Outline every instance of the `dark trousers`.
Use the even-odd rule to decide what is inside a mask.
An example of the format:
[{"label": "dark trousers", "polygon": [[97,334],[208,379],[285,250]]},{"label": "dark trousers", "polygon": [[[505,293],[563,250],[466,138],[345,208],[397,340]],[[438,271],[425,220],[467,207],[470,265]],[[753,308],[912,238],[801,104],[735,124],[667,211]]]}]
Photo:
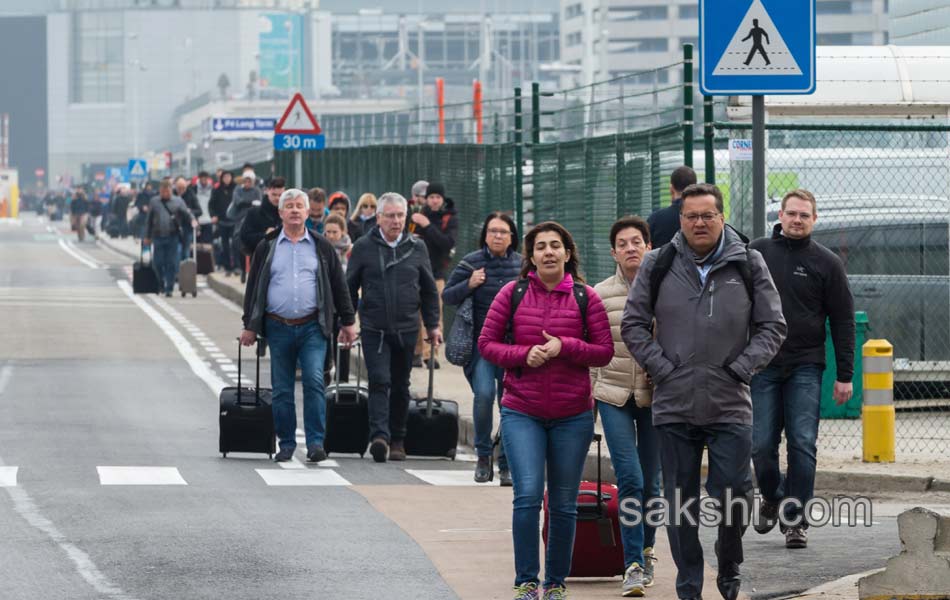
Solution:
[{"label": "dark trousers", "polygon": [[[665,497],[670,507],[671,519],[677,519],[676,490],[680,491],[680,507],[695,498],[689,509],[695,523],[699,524],[699,509],[701,466],[704,447],[708,447],[708,474],[705,487],[709,496],[720,500],[725,507],[726,490],[732,489],[732,498],[743,498],[746,516],[737,504],[732,504],[732,525],[721,524],[718,529],[717,554],[719,573],[725,575],[737,575],[739,566],[743,561],[742,537],[750,518],[752,481],[750,465],[751,457],[752,425],[730,424],[714,424],[702,427],[685,424],[657,425]],[[668,536],[672,555],[678,571],[676,582],[677,595],[681,598],[698,597],[702,594],[704,562],[697,526],[688,522],[677,523],[673,520],[668,525]]]},{"label": "dark trousers", "polygon": [[409,390],[413,353],[418,332],[414,331],[397,334],[385,334],[381,332],[362,329],[361,334],[364,355],[368,371],[370,439],[381,437],[388,441],[401,441],[405,439],[408,408],[411,397]]},{"label": "dark trousers", "polygon": [[221,250],[217,259],[218,263],[225,271],[233,271],[235,268],[235,258],[232,249],[232,237],[234,233],[234,226],[230,224],[224,224],[218,223],[216,234],[220,238]]}]

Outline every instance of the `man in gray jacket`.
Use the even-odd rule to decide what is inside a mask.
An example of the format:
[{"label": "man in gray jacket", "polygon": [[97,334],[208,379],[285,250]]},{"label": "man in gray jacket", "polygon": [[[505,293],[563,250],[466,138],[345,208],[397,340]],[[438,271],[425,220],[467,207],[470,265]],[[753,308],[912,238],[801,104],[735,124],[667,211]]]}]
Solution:
[{"label": "man in gray jacket", "polygon": [[186,227],[194,227],[197,223],[181,198],[172,194],[172,183],[167,177],[160,182],[159,195],[151,199],[148,212],[144,245],[153,244],[152,263],[157,274],[161,289],[167,297],[171,296],[177,279],[183,233]]},{"label": "man in gray jacket", "polygon": [[725,226],[722,193],[712,184],[694,184],[684,189],[680,218],[681,229],[667,247],[647,253],[627,300],[621,324],[622,339],[638,362],[645,367],[654,382],[653,419],[658,432],[665,496],[670,510],[669,539],[677,570],[677,596],[683,600],[701,599],[704,564],[698,533],[698,522],[702,452],[708,446],[708,473],[706,489],[711,500],[719,502],[719,508],[704,500],[703,515],[715,514],[721,519],[716,547],[719,567],[717,585],[723,597],[731,600],[738,596],[743,533],[751,517],[751,480],[752,407],[749,384],[753,375],[769,363],[785,339],[786,329],[780,298],[760,252],[748,249],[737,231]]}]

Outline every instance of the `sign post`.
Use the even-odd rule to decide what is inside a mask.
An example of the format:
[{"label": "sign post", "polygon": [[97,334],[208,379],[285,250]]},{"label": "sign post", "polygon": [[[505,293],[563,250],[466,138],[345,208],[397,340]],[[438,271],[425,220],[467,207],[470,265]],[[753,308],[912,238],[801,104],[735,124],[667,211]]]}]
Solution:
[{"label": "sign post", "polygon": [[705,95],[752,95],[753,238],[765,236],[766,175],[765,170],[765,120],[764,95],[812,94],[815,89],[815,0],[700,0],[699,9],[700,28],[701,90]]},{"label": "sign post", "polygon": [[301,151],[321,150],[325,148],[325,136],[302,95],[298,92],[294,95],[282,116],[274,129],[274,150],[292,150],[294,154],[294,186],[299,189],[303,189],[302,158]]}]

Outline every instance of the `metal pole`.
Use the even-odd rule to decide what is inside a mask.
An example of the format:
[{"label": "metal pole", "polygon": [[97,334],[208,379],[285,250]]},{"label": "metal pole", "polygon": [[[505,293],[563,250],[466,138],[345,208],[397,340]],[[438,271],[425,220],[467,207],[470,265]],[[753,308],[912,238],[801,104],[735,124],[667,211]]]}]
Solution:
[{"label": "metal pole", "polygon": [[705,163],[705,183],[715,184],[716,179],[715,168],[714,145],[715,128],[714,123],[714,110],[713,97],[706,95],[704,98],[704,141]]},{"label": "metal pole", "polygon": [[762,238],[765,234],[766,177],[765,150],[765,118],[764,95],[756,95],[752,97],[753,102],[752,109],[753,181],[752,197],[753,205],[753,239]]},{"label": "metal pole", "polygon": [[516,222],[519,232],[524,233],[523,212],[523,176],[522,155],[523,149],[522,144],[523,140],[522,99],[522,91],[521,87],[516,87],[514,91],[515,113],[515,148],[514,148],[516,168],[515,173],[515,202]]},{"label": "metal pole", "polygon": [[295,188],[299,189],[303,189],[303,181],[302,152],[297,149],[294,153]]},{"label": "metal pole", "polygon": [[684,44],[683,48],[684,68],[684,108],[683,119],[684,153],[684,164],[689,167],[693,167],[693,123],[694,119],[693,110],[693,44]]},{"label": "metal pole", "polygon": [[532,144],[540,144],[540,84],[537,82],[532,82],[532,89],[531,108],[532,112],[531,116],[532,120]]}]

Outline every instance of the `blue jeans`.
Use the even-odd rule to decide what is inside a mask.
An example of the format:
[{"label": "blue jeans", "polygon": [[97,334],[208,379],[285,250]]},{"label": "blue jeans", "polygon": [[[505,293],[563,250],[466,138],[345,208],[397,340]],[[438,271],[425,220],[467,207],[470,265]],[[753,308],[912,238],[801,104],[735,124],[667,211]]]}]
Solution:
[{"label": "blue jeans", "polygon": [[[636,499],[641,509],[641,516],[646,512],[646,504],[651,498],[660,497],[659,464],[659,454],[656,431],[652,423],[652,408],[639,408],[631,398],[622,408],[605,402],[598,402],[598,409],[619,488],[619,497],[621,502],[628,498]],[[636,526],[621,525],[621,536],[624,548],[625,568],[634,563],[644,566],[643,548],[655,546],[656,528],[642,522]]]},{"label": "blue jeans", "polygon": [[174,235],[157,237],[153,239],[152,264],[157,274],[161,291],[168,293],[173,292],[177,277],[180,262],[179,258],[180,244],[178,236]]},{"label": "blue jeans", "polygon": [[549,518],[545,565],[545,586],[562,585],[569,573],[572,558],[577,512],[577,498],[584,465],[593,436],[594,425],[592,413],[587,411],[575,416],[551,420],[541,419],[502,406],[502,429],[514,487],[512,526],[516,574],[515,585],[538,581],[539,565],[539,513],[542,507],[545,483],[545,470],[547,475]]},{"label": "blue jeans", "polygon": [[[490,363],[481,357],[476,346],[473,351],[472,362],[472,378],[470,382],[474,394],[473,413],[475,436],[475,447],[478,457],[487,457],[492,455],[493,412],[496,402],[500,402],[503,392],[503,385],[504,369]],[[504,470],[508,468],[503,439],[499,443],[499,469]]]},{"label": "blue jeans", "polygon": [[[803,505],[813,498],[817,455],[817,440],[820,412],[822,367],[814,364],[786,367],[770,366],[753,377],[751,384],[754,423],[753,430],[753,463],[759,488],[764,499],[770,502],[779,502],[785,498],[797,498]],[[785,477],[780,470],[778,453],[783,427],[787,442],[788,468]],[[796,518],[802,511],[786,505],[785,516],[789,519]]]},{"label": "blue jeans", "polygon": [[266,318],[266,339],[271,351],[271,379],[273,391],[272,407],[275,429],[281,449],[296,449],[296,431],[297,423],[295,403],[295,389],[296,369],[299,360],[302,374],[304,428],[307,446],[322,445],[325,437],[326,407],[324,379],[324,363],[329,341],[323,334],[317,321],[312,321],[301,325],[291,326]]}]

